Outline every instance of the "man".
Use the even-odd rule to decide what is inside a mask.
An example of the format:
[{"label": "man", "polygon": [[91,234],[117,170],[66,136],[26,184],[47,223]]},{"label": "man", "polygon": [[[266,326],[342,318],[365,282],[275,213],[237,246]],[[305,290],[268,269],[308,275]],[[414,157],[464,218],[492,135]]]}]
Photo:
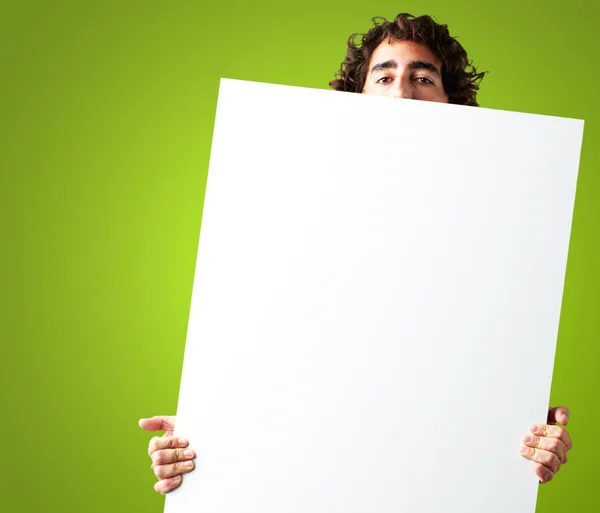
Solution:
[{"label": "man", "polygon": [[[414,17],[408,14],[399,14],[392,23],[380,17],[374,20],[374,26],[367,34],[351,36],[348,41],[347,55],[330,86],[335,90],[418,100],[477,106],[476,94],[484,74],[476,71],[469,61],[463,47],[449,34],[447,26],[438,24],[429,16]],[[140,420],[140,427],[150,431],[166,431],[165,435],[151,440],[148,452],[153,462],[152,467],[159,480],[155,487],[156,491],[164,494],[178,487],[182,481],[182,474],[193,471],[195,454],[187,440],[172,436],[176,417],[154,417]],[[523,437],[520,453],[533,462],[533,468],[541,483],[547,483],[567,460],[567,452],[573,445],[565,429],[554,424],[568,424],[569,411],[566,407],[550,408],[546,425],[531,426],[530,432]]]},{"label": "man", "polygon": [[399,14],[394,21],[389,22],[383,18],[374,18],[374,27],[366,34],[353,34],[348,40],[347,54],[334,80],[328,83],[334,90],[466,105],[477,106],[476,95],[479,85],[485,74],[476,71],[468,60],[466,51],[449,33],[446,25],[439,25],[429,16],[414,17],[408,14]]}]

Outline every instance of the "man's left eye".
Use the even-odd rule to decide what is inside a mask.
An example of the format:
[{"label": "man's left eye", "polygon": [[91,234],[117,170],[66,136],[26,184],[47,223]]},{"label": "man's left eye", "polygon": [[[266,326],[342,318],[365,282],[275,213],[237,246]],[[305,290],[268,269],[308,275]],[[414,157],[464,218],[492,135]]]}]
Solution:
[{"label": "man's left eye", "polygon": [[416,81],[417,80],[420,84],[425,84],[429,85],[434,83],[429,79],[425,77],[417,77]]}]

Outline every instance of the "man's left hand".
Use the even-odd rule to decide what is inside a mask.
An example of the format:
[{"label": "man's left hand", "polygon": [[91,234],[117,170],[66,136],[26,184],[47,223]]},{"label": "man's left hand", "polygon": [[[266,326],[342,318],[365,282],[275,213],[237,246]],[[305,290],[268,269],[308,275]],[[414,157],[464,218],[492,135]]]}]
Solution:
[{"label": "man's left hand", "polygon": [[567,426],[569,417],[569,409],[565,407],[558,407],[549,409],[547,424],[531,426],[531,432],[523,438],[523,444],[520,449],[522,456],[533,461],[534,470],[541,483],[546,483],[550,481],[563,464],[567,462],[567,453],[572,447],[571,439],[566,429],[555,424]]}]

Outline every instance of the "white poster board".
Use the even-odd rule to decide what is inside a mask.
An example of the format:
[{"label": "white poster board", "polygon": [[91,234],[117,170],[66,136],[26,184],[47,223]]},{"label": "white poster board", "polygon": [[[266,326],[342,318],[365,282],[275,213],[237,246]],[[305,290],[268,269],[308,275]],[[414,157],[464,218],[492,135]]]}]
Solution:
[{"label": "white poster board", "polygon": [[166,500],[166,513],[534,513],[539,480],[517,450],[531,423],[545,423],[551,382],[583,128],[583,121],[475,108],[229,80],[221,80],[178,409],[177,433],[187,436],[197,453],[196,468]]}]

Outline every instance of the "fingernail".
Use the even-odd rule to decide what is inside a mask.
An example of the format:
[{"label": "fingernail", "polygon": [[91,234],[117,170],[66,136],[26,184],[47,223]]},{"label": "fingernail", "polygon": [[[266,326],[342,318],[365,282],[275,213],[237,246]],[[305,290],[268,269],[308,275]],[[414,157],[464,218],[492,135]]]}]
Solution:
[{"label": "fingernail", "polygon": [[531,435],[527,435],[523,438],[523,442],[527,443],[531,443],[533,440],[533,436]]},{"label": "fingernail", "polygon": [[181,481],[182,477],[181,475],[177,475],[173,477],[173,479],[176,483],[177,482]]},{"label": "fingernail", "polygon": [[184,445],[188,443],[188,440],[185,438],[181,438],[178,440],[179,444],[180,444]]},{"label": "fingernail", "polygon": [[187,467],[191,467],[193,466],[193,462],[191,461],[188,461],[184,462],[184,465]]},{"label": "fingernail", "polygon": [[525,446],[521,446],[519,450],[520,452],[520,453],[524,454],[528,452],[529,450],[529,448]]},{"label": "fingernail", "polygon": [[187,450],[183,451],[183,455],[187,457],[192,457],[194,453],[193,452],[193,451],[189,449],[185,449]]},{"label": "fingernail", "polygon": [[539,425],[533,425],[531,426],[531,430],[533,433],[537,433],[539,431],[540,427]]}]

